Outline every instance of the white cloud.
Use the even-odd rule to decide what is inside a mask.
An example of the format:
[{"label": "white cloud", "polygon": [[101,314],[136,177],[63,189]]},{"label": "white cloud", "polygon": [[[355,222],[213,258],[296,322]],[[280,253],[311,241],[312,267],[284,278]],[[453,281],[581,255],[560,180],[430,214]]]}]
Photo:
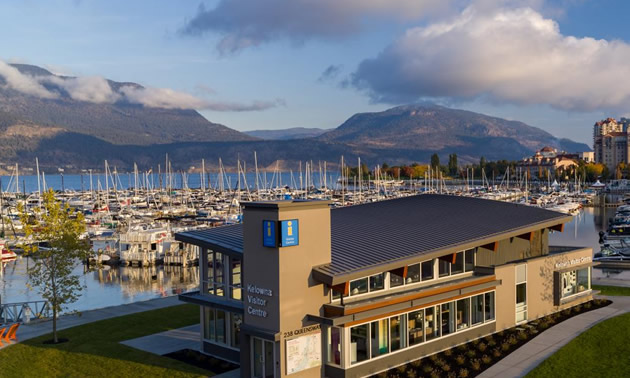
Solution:
[{"label": "white cloud", "polygon": [[207,10],[202,4],[198,12],[182,29],[182,33],[197,35],[207,32],[217,33],[223,36],[216,47],[222,52],[233,52],[277,39],[288,39],[294,42],[301,42],[310,38],[320,38],[329,39],[350,35],[364,29],[366,19],[406,21],[417,20],[432,12],[440,11],[449,7],[452,0],[280,0],[221,0],[214,9]]},{"label": "white cloud", "polygon": [[441,98],[459,100],[482,98],[492,101],[519,104],[548,104],[560,110],[587,111],[597,109],[617,109],[630,105],[630,87],[622,81],[630,76],[630,45],[622,41],[597,40],[592,38],[578,38],[561,34],[557,23],[530,8],[508,9],[504,8],[480,11],[472,5],[453,20],[410,29],[375,58],[363,61],[353,75],[352,81],[355,86],[368,92],[374,101],[399,103],[429,98]]},{"label": "white cloud", "polygon": [[[224,112],[262,111],[271,108],[284,105],[284,101],[280,99],[269,101],[254,101],[250,103],[211,101],[187,93],[165,88],[156,88],[128,85],[124,85],[116,92],[105,78],[98,76],[74,77],[65,77],[49,75],[32,76],[21,72],[16,68],[0,60],[0,78],[3,78],[6,86],[24,94],[46,99],[54,99],[61,98],[63,93],[75,100],[84,102],[113,104],[119,101],[124,101],[149,107],[172,109],[186,109],[209,110]],[[207,87],[203,87],[208,92],[212,90]]]},{"label": "white cloud", "polygon": [[48,99],[57,98],[57,94],[46,89],[35,77],[21,73],[18,69],[0,60],[0,76],[4,78],[6,86],[22,93]]}]

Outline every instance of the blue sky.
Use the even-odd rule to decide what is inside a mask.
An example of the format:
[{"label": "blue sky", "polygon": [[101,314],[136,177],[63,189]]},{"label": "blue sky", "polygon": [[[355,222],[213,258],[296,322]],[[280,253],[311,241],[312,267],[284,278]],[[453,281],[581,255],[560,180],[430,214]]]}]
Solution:
[{"label": "blue sky", "polygon": [[[615,83],[620,87],[627,87],[624,67],[591,62],[578,74],[554,81],[563,71],[547,69],[545,65],[513,80],[484,76],[485,82],[472,78],[476,73],[467,62],[476,61],[475,43],[487,42],[471,39],[459,54],[457,34],[427,37],[427,28],[467,19],[466,9],[472,6],[477,9],[469,28],[459,31],[467,36],[492,21],[492,14],[514,16],[518,20],[537,20],[537,15],[557,23],[560,35],[621,41],[621,48],[602,47],[604,53],[613,56],[606,61],[622,60],[630,32],[625,19],[630,7],[625,0],[522,1],[516,0],[454,1],[447,8],[431,0],[420,10],[407,0],[391,0],[391,9],[375,0],[363,0],[374,5],[371,9],[356,0],[347,0],[347,7],[322,0],[322,8],[310,9],[311,13],[321,12],[321,19],[306,18],[297,8],[274,12],[274,6],[282,6],[281,0],[270,0],[267,8],[250,10],[251,0],[237,0],[241,8],[229,8],[220,0],[203,2],[205,10],[199,11],[200,1],[39,1],[0,2],[0,60],[35,64],[72,76],[100,76],[119,81],[133,81],[148,86],[185,92],[213,103],[246,104],[263,103],[269,106],[245,107],[253,111],[224,111],[223,107],[211,106],[199,111],[210,120],[240,130],[285,128],[298,126],[329,128],[337,126],[354,113],[383,110],[395,105],[425,99],[501,117],[520,120],[558,135],[591,144],[592,123],[603,117],[630,114],[624,110],[630,103],[624,93],[613,99],[592,102],[589,97],[609,97],[597,84]],[[461,66],[427,65],[409,75],[408,62],[431,60],[428,50],[437,44],[455,44],[435,55]],[[486,54],[518,53],[522,50],[526,62],[534,54],[545,60],[545,50],[529,49],[527,28],[509,31],[515,40],[523,30],[521,50],[489,50]],[[599,69],[616,73],[618,77],[593,77],[592,72]],[[569,59],[579,53],[568,47],[560,58]],[[320,76],[331,65],[336,75],[325,79]],[[533,13],[509,13],[529,6]],[[292,19],[283,29],[281,17]],[[500,71],[506,67],[488,67],[489,71]],[[407,17],[408,13],[418,10],[418,17]],[[423,47],[422,51],[414,51],[415,45]]]}]

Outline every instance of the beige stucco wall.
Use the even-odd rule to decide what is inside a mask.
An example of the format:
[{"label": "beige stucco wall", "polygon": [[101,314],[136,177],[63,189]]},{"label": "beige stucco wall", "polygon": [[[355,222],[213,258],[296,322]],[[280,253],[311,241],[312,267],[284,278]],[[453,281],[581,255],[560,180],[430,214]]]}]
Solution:
[{"label": "beige stucco wall", "polygon": [[[561,306],[554,306],[554,271],[562,270],[555,264],[577,260],[583,257],[592,258],[592,249],[586,248],[578,249],[565,253],[548,255],[543,257],[535,258],[526,261],[527,267],[527,319],[532,320],[591,299],[592,296],[583,297]],[[497,288],[497,301],[496,305],[497,321],[497,330],[508,328],[514,326],[516,322],[516,267],[520,263],[512,263],[494,268],[496,277],[503,282]]]},{"label": "beige stucco wall", "polygon": [[[328,302],[328,294],[323,284],[316,283],[311,276],[312,268],[318,265],[330,263],[331,254],[330,209],[327,203],[304,202],[287,204],[279,203],[277,207],[267,207],[245,206],[244,217],[244,247],[245,261],[243,266],[245,291],[245,312],[244,323],[257,328],[263,328],[279,334],[279,341],[275,342],[276,356],[276,371],[279,376],[287,376],[286,351],[286,340],[310,334],[321,333],[321,330],[306,321],[306,314],[320,315],[323,304]],[[297,219],[299,223],[299,246],[269,248],[262,245],[262,220],[292,220]],[[267,317],[263,318],[248,314],[247,284],[274,290],[272,297],[258,296],[269,301],[264,308],[268,313]],[[321,366],[291,374],[291,377],[320,377],[324,373]],[[322,365],[325,357],[322,349]],[[309,330],[302,332],[305,327]]]}]

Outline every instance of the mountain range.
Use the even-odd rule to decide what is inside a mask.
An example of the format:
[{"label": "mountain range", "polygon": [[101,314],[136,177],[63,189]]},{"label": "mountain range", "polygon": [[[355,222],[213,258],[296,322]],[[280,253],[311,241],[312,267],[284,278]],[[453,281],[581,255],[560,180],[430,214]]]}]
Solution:
[{"label": "mountain range", "polygon": [[[235,166],[237,157],[253,164],[253,152],[257,151],[258,163],[263,166],[295,167],[301,161],[327,161],[336,164],[342,155],[351,163],[359,157],[370,164],[426,162],[435,151],[445,159],[449,153],[457,153],[461,162],[477,161],[482,156],[489,160],[522,158],[547,145],[571,152],[591,150],[587,145],[566,139],[559,139],[540,129],[523,123],[430,104],[400,106],[381,112],[355,114],[334,130],[297,128],[282,130],[259,130],[243,133],[217,123],[210,122],[195,110],[165,109],[126,102],[124,98],[112,103],[100,103],[77,100],[65,91],[63,81],[73,78],[55,75],[40,67],[28,65],[12,65],[23,74],[38,77],[54,77],[55,81],[47,81],[47,88],[61,94],[55,98],[42,98],[11,89],[0,74],[0,165],[18,163],[32,167],[37,156],[42,167],[49,171],[58,167],[74,170],[102,167],[104,160],[122,170],[131,168],[135,162],[143,169],[156,168],[168,154],[175,169],[185,169],[199,165],[202,157],[210,167],[221,157],[227,166]],[[123,87],[142,88],[139,84],[107,80],[107,84],[115,94]]]}]

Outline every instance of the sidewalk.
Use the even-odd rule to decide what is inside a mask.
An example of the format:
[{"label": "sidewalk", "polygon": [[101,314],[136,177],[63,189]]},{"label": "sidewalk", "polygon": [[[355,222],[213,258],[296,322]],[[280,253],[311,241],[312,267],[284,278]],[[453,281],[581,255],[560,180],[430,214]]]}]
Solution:
[{"label": "sidewalk", "polygon": [[200,323],[196,325],[170,330],[120,342],[122,344],[151,353],[160,355],[164,355],[184,349],[190,349],[199,351],[201,346],[200,327]]},{"label": "sidewalk", "polygon": [[[176,295],[171,297],[161,298],[121,305],[86,311],[82,312],[81,315],[64,315],[58,318],[57,323],[57,329],[60,330],[97,321],[130,314],[157,309],[168,307],[181,304]],[[37,337],[52,332],[52,320],[47,320],[43,321],[37,321],[27,324],[21,324],[17,332],[17,336],[18,342]]]},{"label": "sidewalk", "polygon": [[583,332],[602,321],[625,313],[630,311],[630,297],[603,297],[614,301],[609,306],[578,315],[556,325],[545,331],[488,369],[478,376],[482,378],[501,377],[523,377],[558,350]]}]

